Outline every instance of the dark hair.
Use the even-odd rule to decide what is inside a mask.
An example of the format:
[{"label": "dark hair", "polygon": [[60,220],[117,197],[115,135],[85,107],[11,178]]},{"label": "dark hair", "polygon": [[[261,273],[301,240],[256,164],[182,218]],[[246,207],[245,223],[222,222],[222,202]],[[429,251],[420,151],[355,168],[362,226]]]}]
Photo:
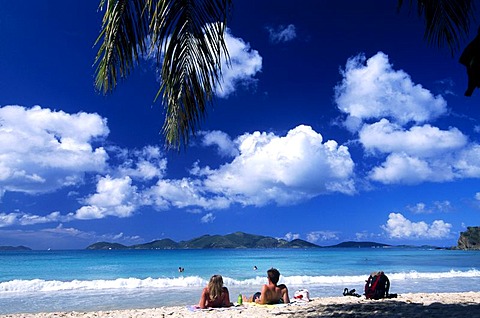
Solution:
[{"label": "dark hair", "polygon": [[280,273],[277,269],[273,268],[272,268],[267,271],[267,273],[268,277],[271,282],[276,285],[278,283],[280,275]]}]

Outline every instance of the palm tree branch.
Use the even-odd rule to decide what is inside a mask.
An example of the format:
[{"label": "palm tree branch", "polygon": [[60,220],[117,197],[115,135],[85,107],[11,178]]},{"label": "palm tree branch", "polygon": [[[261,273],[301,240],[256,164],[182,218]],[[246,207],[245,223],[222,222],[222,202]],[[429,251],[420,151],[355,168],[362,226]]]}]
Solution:
[{"label": "palm tree branch", "polygon": [[194,134],[200,121],[204,117],[207,105],[212,103],[216,86],[220,83],[222,76],[221,64],[222,56],[229,58],[224,38],[225,24],[231,0],[173,0],[171,1],[162,1],[157,4],[151,26],[153,31],[152,44],[157,50],[158,63],[162,65],[161,72],[161,86],[157,94],[162,96],[163,103],[166,107],[166,118],[162,129],[166,137],[167,145],[178,149],[181,144],[187,145],[190,134]]},{"label": "palm tree branch", "polygon": [[101,31],[94,44],[96,45],[101,42],[94,64],[96,66],[95,86],[98,91],[102,91],[105,94],[113,90],[117,84],[118,78],[126,78],[143,54],[146,53],[148,30],[149,15],[146,9],[146,0],[101,0],[99,8],[101,10],[105,8]]}]

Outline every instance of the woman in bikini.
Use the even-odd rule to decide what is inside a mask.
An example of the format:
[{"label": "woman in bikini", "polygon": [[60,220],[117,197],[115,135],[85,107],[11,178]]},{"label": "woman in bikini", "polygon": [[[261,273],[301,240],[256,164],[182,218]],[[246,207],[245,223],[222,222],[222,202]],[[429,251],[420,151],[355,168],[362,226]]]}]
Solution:
[{"label": "woman in bikini", "polygon": [[210,279],[208,286],[203,289],[199,304],[199,307],[203,309],[211,307],[230,307],[231,303],[229,297],[229,292],[227,288],[223,286],[223,279],[221,275],[213,275]]}]

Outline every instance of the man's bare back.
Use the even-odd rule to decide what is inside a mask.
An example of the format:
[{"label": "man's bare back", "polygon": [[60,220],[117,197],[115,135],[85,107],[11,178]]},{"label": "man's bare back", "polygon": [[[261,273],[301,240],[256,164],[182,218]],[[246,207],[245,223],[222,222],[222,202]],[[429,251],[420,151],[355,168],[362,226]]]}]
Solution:
[{"label": "man's bare back", "polygon": [[251,302],[255,302],[261,304],[268,304],[289,303],[290,301],[288,294],[288,289],[285,284],[277,285],[280,275],[279,270],[272,268],[267,271],[268,284],[263,285],[261,292],[258,292],[248,299],[244,295],[244,301]]},{"label": "man's bare back", "polygon": [[289,303],[288,290],[286,286],[282,284],[278,286],[272,283],[263,285],[260,298],[256,299],[255,301],[260,304],[277,304],[281,302],[285,303]]}]

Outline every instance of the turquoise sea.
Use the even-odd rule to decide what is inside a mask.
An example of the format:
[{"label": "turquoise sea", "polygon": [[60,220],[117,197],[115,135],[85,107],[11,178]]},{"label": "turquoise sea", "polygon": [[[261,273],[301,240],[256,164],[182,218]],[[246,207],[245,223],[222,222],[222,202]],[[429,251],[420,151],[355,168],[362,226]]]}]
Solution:
[{"label": "turquoise sea", "polygon": [[[362,294],[365,280],[372,271],[382,270],[391,278],[391,293],[424,292],[449,292],[480,291],[480,252],[413,248],[327,248],[315,249],[237,249],[193,250],[130,250],[124,251],[112,250],[100,251],[82,250],[60,251],[16,251],[0,252],[0,314],[63,311],[83,311],[191,305],[198,302],[201,291],[212,274],[221,274],[234,302],[240,293],[250,295],[259,290],[266,281],[266,270],[272,267],[278,268],[282,275],[280,281],[289,287],[290,295],[297,289],[304,288],[309,289],[311,297],[341,296],[344,288],[355,289]],[[178,267],[183,267],[185,272],[179,272]]]}]

